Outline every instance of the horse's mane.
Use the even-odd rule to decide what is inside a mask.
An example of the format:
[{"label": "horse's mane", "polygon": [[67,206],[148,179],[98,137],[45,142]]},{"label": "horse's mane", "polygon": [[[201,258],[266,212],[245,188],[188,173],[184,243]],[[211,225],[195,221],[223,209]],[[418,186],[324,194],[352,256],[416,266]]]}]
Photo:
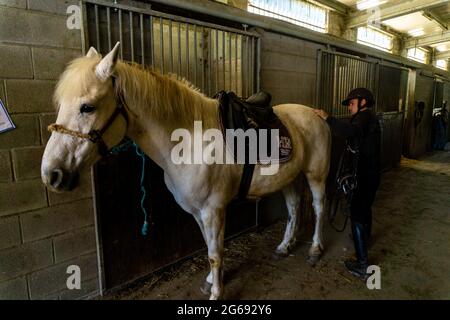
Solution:
[{"label": "horse's mane", "polygon": [[[217,114],[217,102],[207,97],[196,87],[186,79],[174,74],[163,75],[156,70],[133,63],[127,63],[119,61],[116,67],[116,93],[122,93],[126,99],[126,103],[133,108],[143,108],[155,119],[176,125],[181,125],[189,127],[193,126],[194,121],[203,121],[203,127],[213,127],[218,117],[211,117],[213,113]],[[61,77],[56,89],[54,97],[57,106],[63,96],[80,97],[85,95],[93,84],[98,83],[95,73],[95,67],[101,60],[100,56],[90,58],[84,57],[73,60],[68,66]]]},{"label": "horse's mane", "polygon": [[116,90],[123,93],[129,103],[133,103],[149,109],[151,116],[161,121],[181,124],[185,126],[192,127],[195,121],[203,121],[203,125],[209,127],[214,124],[210,122],[211,118],[210,114],[217,111],[217,102],[207,97],[196,87],[186,79],[174,74],[163,75],[154,69],[148,68],[144,68],[139,65],[129,63],[119,62],[116,68],[118,78]]}]

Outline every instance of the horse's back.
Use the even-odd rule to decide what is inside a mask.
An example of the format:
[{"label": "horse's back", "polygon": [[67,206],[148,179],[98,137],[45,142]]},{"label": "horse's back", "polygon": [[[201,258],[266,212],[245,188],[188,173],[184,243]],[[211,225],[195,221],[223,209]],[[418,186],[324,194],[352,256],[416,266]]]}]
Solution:
[{"label": "horse's back", "polygon": [[299,104],[281,104],[273,107],[274,112],[287,127],[294,138],[294,150],[298,149],[297,155],[304,164],[304,170],[328,171],[331,148],[331,133],[328,125],[324,120],[314,113],[313,108]]}]

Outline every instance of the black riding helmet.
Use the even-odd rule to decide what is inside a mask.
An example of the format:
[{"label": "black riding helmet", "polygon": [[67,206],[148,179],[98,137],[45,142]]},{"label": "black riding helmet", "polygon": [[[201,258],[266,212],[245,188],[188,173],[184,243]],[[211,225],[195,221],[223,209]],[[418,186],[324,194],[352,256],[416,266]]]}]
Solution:
[{"label": "black riding helmet", "polygon": [[350,91],[350,92],[347,96],[347,97],[343,102],[342,100],[342,105],[347,106],[349,106],[351,100],[354,99],[358,99],[358,109],[360,109],[361,100],[364,99],[366,100],[366,104],[365,106],[369,108],[373,106],[374,102],[374,98],[372,92],[369,90],[365,88],[357,88]]}]

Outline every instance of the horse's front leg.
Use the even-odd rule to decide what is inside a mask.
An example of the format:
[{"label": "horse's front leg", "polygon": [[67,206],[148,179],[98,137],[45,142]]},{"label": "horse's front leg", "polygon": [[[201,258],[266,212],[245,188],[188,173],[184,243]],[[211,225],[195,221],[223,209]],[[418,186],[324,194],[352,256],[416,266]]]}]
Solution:
[{"label": "horse's front leg", "polygon": [[208,256],[210,264],[212,277],[211,281],[212,283],[210,299],[215,300],[222,298],[223,292],[223,259],[224,243],[225,221],[225,209],[208,208],[200,211],[200,215],[204,229],[204,234],[208,250]]}]

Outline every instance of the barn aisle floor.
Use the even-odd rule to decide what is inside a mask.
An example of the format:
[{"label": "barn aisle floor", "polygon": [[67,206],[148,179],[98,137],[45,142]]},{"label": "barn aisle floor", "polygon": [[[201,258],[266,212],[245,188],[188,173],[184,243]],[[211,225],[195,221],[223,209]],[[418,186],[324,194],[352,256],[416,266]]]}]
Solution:
[{"label": "barn aisle floor", "polygon": [[[326,252],[315,268],[311,268],[305,260],[309,245],[309,236],[299,234],[299,241],[291,256],[280,261],[272,261],[271,255],[283,235],[285,221],[281,221],[262,231],[249,233],[226,243],[225,299],[450,299],[450,152],[435,152],[419,160],[402,159],[400,166],[384,174],[374,207],[374,239],[370,252],[371,262],[381,267],[381,290],[368,290],[364,282],[354,278],[344,270],[343,260],[353,254],[353,246],[349,236],[349,227],[344,233],[336,233],[326,222],[324,233],[326,244]],[[203,253],[161,272],[157,273],[145,281],[104,299],[206,299],[199,289],[207,273],[207,258]]]}]

